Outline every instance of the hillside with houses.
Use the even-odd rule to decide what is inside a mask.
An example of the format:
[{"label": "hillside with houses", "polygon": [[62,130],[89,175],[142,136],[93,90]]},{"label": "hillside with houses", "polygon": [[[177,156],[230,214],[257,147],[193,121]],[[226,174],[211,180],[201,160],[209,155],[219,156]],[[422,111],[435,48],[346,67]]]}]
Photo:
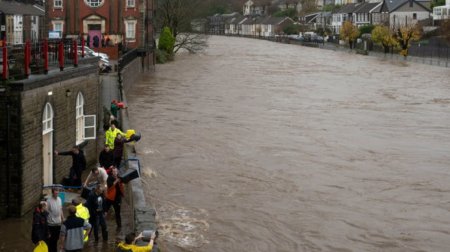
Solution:
[{"label": "hillside with houses", "polygon": [[441,28],[441,24],[449,23],[450,13],[450,0],[444,2],[435,2],[431,0],[315,0],[275,0],[271,1],[257,0],[249,0],[244,3],[240,12],[220,14],[218,13],[208,17],[202,21],[196,20],[194,30],[217,35],[230,35],[268,37],[296,34],[301,34],[305,32],[315,32],[326,38],[339,37],[343,24],[348,21],[357,29],[362,30],[359,35],[370,31],[376,26],[384,26],[389,28],[392,32],[403,27],[413,27],[420,26],[421,35],[434,31],[434,35],[441,34],[447,30],[435,32]]}]

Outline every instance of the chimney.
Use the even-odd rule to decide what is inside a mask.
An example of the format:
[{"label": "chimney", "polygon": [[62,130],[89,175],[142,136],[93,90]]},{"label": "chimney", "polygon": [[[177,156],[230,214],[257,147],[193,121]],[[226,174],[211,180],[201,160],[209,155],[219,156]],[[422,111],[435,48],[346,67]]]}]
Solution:
[{"label": "chimney", "polygon": [[446,0],[446,6],[450,6],[450,0]]},{"label": "chimney", "polygon": [[[409,7],[413,7],[413,0],[409,0]],[[448,1],[449,0],[447,0],[447,1]]]}]

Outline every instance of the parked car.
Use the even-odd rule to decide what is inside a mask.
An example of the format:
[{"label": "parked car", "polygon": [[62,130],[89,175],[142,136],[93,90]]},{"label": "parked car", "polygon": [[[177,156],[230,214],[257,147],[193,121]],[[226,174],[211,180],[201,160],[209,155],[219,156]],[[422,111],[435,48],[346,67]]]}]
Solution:
[{"label": "parked car", "polygon": [[99,62],[99,69],[100,73],[108,73],[112,71],[112,67],[109,62],[110,61],[106,61],[103,59],[102,58]]},{"label": "parked car", "polygon": [[[97,56],[108,61],[109,61],[109,56],[107,54],[99,52],[96,52],[90,48],[85,46],[84,48],[85,52],[85,55],[89,57],[93,57]],[[78,50],[77,50],[79,55],[81,55],[82,46],[78,46]]]},{"label": "parked car", "polygon": [[321,36],[315,35],[317,36],[312,36],[311,41],[314,42],[318,43],[322,43],[324,42],[324,38]]}]

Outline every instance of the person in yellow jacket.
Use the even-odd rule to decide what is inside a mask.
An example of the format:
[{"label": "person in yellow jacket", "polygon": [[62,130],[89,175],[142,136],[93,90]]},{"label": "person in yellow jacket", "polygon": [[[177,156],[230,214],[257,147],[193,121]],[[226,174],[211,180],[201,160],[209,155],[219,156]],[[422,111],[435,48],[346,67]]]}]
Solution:
[{"label": "person in yellow jacket", "polygon": [[120,251],[124,251],[123,252],[127,251],[138,252],[150,252],[152,249],[154,244],[154,240],[156,236],[155,233],[152,234],[150,240],[148,244],[144,246],[141,246],[135,245],[135,242],[143,237],[142,233],[135,237],[134,233],[131,233],[125,236],[125,242],[120,242],[117,247],[119,252]]},{"label": "person in yellow jacket", "polygon": [[118,129],[115,121],[112,121],[110,127],[105,133],[105,145],[106,145],[111,149],[109,150],[114,150],[114,142],[116,138],[117,135],[120,134],[124,136],[126,135],[122,132],[122,131]]},{"label": "person in yellow jacket", "polygon": [[[72,200],[72,205],[75,206],[76,210],[76,217],[79,217],[83,219],[87,222],[89,222],[90,214],[89,215],[89,210],[82,204],[80,199],[76,198]],[[89,238],[90,237],[86,235],[86,230],[84,230],[83,233],[85,238],[84,239],[84,243],[87,243]]]}]

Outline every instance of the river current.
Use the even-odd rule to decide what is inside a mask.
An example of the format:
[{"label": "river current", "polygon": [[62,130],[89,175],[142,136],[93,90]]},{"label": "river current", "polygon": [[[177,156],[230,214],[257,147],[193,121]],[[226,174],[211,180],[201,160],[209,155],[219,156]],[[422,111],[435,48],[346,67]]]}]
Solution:
[{"label": "river current", "polygon": [[445,251],[450,248],[450,112],[450,69],[357,55],[353,53],[325,50],[242,38],[210,37],[207,51],[198,55],[180,54],[174,62],[157,66],[155,71],[136,84],[128,96],[131,125],[144,136],[136,148],[143,161],[144,184],[148,199],[157,209],[160,232],[168,251]]}]

